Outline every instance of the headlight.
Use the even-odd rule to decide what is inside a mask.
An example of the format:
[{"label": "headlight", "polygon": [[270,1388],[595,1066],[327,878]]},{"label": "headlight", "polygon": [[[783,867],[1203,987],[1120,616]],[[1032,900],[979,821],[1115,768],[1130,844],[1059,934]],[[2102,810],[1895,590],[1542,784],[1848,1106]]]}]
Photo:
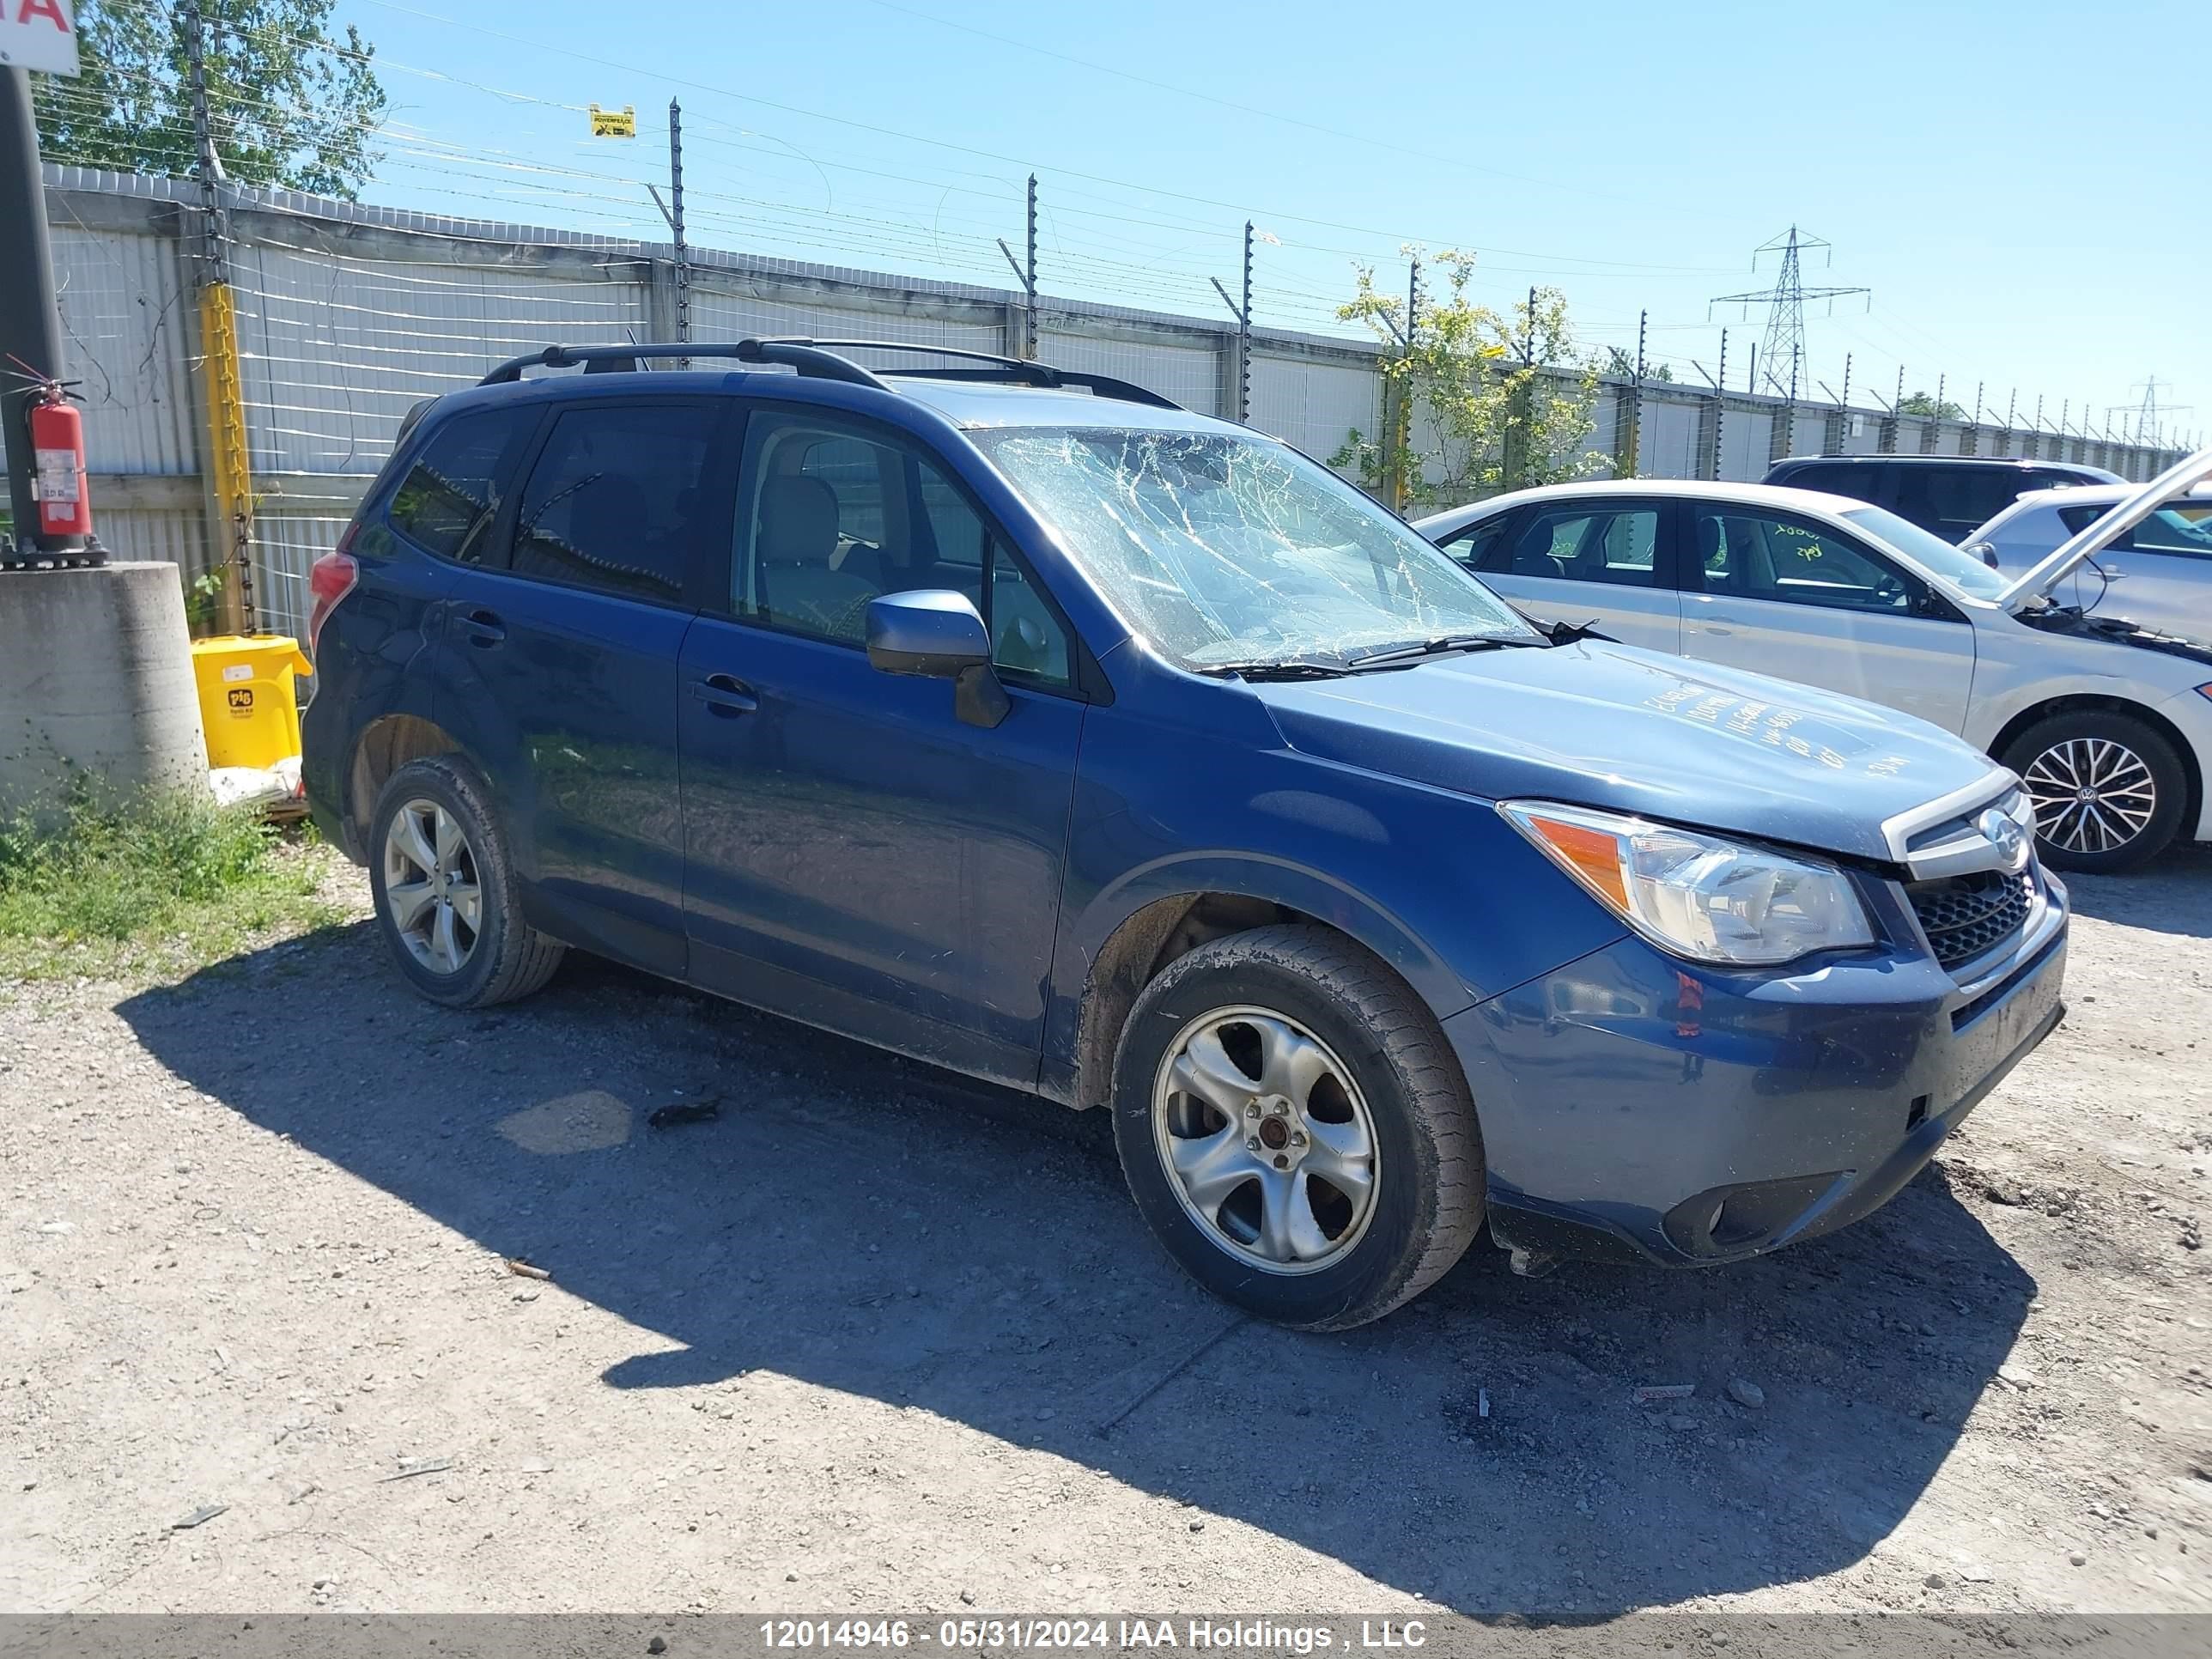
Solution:
[{"label": "headlight", "polygon": [[1533,843],[1637,932],[1666,951],[1695,960],[1735,965],[1772,965],[1793,961],[1813,951],[1870,945],[1874,937],[1863,906],[1846,876],[1831,865],[1625,816],[1541,802],[1501,802],[1498,810]]}]

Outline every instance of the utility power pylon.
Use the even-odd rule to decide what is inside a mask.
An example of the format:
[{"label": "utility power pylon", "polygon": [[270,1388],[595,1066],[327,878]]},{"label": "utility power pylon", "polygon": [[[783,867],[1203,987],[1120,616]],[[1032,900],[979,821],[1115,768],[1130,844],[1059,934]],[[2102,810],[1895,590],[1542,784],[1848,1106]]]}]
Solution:
[{"label": "utility power pylon", "polygon": [[1802,234],[1793,224],[1784,235],[1774,238],[1754,251],[1754,270],[1762,255],[1776,252],[1782,257],[1777,282],[1772,289],[1714,297],[1709,307],[1722,303],[1739,303],[1747,315],[1749,306],[1758,304],[1768,307],[1765,334],[1756,356],[1759,380],[1778,395],[1793,399],[1811,383],[1806,356],[1804,307],[1808,299],[1832,301],[1838,297],[1871,294],[1864,287],[1804,287],[1802,277],[1801,254],[1811,249],[1831,249],[1824,240]]},{"label": "utility power pylon", "polygon": [[2160,384],[2154,374],[2140,384],[2143,393],[2140,404],[2109,406],[2107,414],[2132,417],[2132,440],[2138,444],[2157,441],[2166,416],[2191,411],[2192,406],[2171,404],[2159,400]]}]

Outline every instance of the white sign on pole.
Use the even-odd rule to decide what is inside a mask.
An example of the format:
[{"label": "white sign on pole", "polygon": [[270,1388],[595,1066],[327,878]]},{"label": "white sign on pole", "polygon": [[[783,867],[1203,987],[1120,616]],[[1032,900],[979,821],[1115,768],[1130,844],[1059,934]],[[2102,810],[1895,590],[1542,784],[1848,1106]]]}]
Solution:
[{"label": "white sign on pole", "polygon": [[77,35],[74,21],[72,0],[0,0],[0,67],[25,69],[73,77],[79,74]]}]

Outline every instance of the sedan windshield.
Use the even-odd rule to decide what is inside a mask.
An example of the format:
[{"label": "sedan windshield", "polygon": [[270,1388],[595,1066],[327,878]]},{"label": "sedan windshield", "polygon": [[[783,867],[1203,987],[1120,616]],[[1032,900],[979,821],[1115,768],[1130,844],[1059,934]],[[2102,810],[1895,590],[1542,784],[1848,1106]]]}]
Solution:
[{"label": "sedan windshield", "polygon": [[1182,666],[1200,671],[1296,664],[1322,672],[1384,647],[1540,643],[1540,637],[1502,601],[1426,540],[1343,481],[1279,443],[1235,434],[1117,428],[1014,428],[973,434],[977,443],[1071,551],[1130,624]]},{"label": "sedan windshield", "polygon": [[1910,556],[1917,564],[1976,599],[1994,599],[2007,586],[2008,577],[1958,546],[1894,514],[1874,506],[1841,510],[1840,516]]}]

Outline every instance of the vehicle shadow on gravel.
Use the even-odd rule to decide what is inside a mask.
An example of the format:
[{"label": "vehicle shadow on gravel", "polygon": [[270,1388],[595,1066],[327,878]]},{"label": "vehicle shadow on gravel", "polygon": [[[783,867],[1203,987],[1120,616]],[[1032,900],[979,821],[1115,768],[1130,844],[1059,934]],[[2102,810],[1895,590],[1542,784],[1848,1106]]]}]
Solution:
[{"label": "vehicle shadow on gravel", "polygon": [[[1104,1121],[987,1088],[617,969],[574,958],[544,995],[487,1015],[435,1011],[405,991],[367,924],[247,957],[126,1001],[119,1011],[149,1050],[198,1090],[494,1250],[547,1267],[556,1285],[641,1328],[640,1352],[600,1375],[576,1373],[564,1410],[590,1419],[599,1389],[685,1389],[760,1370],[933,1413],[1059,1456],[1334,1557],[1375,1579],[1465,1611],[1593,1614],[1808,1579],[1850,1567],[1897,1525],[1942,1463],[2014,1340],[2036,1285],[1929,1171],[1867,1224],[1768,1260],[1705,1274],[1569,1266],[1541,1282],[1514,1279],[1486,1239],[1425,1298],[1375,1328],[1322,1338],[1239,1321],[1189,1285],[1146,1237],[1123,1190]],[[1201,1585],[1218,1528],[1183,1532],[1159,1567]],[[719,1118],[653,1129],[653,1109],[714,1096]],[[1639,1386],[1684,1383],[1694,1397],[1640,1405]],[[1729,1397],[1737,1377],[1764,1392],[1755,1407]]]},{"label": "vehicle shadow on gravel", "polygon": [[2118,876],[2069,875],[2065,877],[2074,909],[2081,915],[2124,926],[2185,937],[2212,938],[2212,844],[2177,846],[2138,871]]}]

